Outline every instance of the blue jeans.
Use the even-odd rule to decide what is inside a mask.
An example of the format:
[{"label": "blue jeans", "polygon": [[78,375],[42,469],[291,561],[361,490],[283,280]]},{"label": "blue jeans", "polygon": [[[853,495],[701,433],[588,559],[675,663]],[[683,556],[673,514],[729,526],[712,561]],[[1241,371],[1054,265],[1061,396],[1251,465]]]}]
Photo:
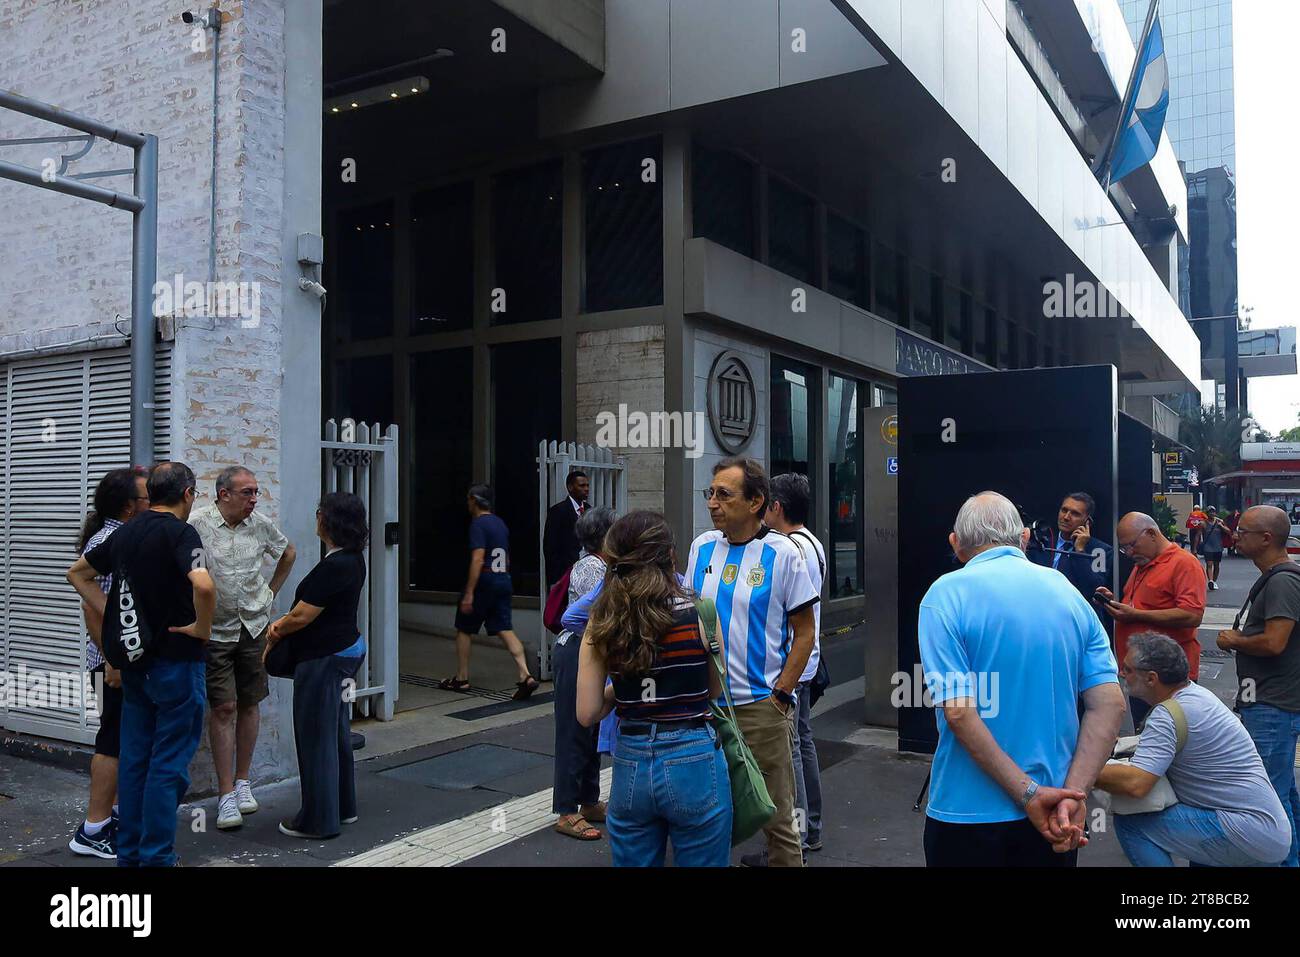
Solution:
[{"label": "blue jeans", "polygon": [[732,805],[727,763],[712,727],[679,727],[674,723],[651,724],[649,734],[619,734],[613,758],[613,778],[607,811],[607,825],[613,865],[618,867],[663,866],[667,841],[672,841],[675,865],[727,867],[730,860]]},{"label": "blue jeans", "polygon": [[1177,803],[1159,812],[1136,814],[1114,815],[1116,835],[1129,861],[1136,867],[1174,867],[1173,856],[1185,858],[1194,866],[1245,867],[1276,863],[1258,861],[1240,849],[1227,837],[1214,811]]},{"label": "blue jeans", "polygon": [[1300,794],[1297,789],[1294,764],[1298,738],[1300,734],[1300,714],[1285,711],[1270,705],[1257,703],[1241,707],[1241,720],[1253,741],[1263,761],[1266,772],[1285,810],[1291,826],[1292,836],[1290,851],[1283,867],[1300,867],[1300,843],[1297,839],[1296,821],[1300,816]]},{"label": "blue jeans", "polygon": [[792,756],[796,783],[796,807],[803,812],[800,830],[804,847],[821,840],[822,797],[819,762],[810,724],[811,700],[810,681],[799,683],[797,690],[797,714]]},{"label": "blue jeans", "polygon": [[205,662],[155,658],[143,671],[122,671],[123,696],[118,783],[120,817],[117,841],[117,864],[122,867],[169,867],[175,864],[176,811],[189,785],[188,767],[200,742],[206,701]]}]

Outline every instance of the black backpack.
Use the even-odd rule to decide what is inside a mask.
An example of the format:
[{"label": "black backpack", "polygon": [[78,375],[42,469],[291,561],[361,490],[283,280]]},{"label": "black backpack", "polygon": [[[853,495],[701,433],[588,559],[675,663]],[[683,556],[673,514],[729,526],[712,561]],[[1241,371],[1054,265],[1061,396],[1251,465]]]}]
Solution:
[{"label": "black backpack", "polygon": [[147,668],[154,655],[157,638],[140,606],[140,598],[132,583],[132,575],[128,570],[129,560],[137,554],[149,534],[166,534],[167,526],[152,527],[141,533],[129,523],[114,533],[112,581],[105,605],[102,630],[103,657],[116,669],[138,671]]}]

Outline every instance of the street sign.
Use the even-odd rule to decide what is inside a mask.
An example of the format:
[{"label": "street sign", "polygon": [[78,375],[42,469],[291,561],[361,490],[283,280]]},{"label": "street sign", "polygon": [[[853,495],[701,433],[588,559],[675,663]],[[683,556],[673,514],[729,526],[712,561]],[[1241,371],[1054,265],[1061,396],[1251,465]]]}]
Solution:
[{"label": "street sign", "polygon": [[898,457],[887,457],[886,464],[886,471],[888,475],[898,475]]}]

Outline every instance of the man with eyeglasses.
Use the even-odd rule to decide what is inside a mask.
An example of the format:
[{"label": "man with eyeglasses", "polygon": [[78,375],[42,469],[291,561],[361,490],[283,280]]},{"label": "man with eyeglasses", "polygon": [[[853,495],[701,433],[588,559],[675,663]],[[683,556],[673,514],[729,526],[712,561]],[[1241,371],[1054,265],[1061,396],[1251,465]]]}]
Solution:
[{"label": "man with eyeglasses", "polygon": [[768,477],[760,462],[736,455],[714,465],[712,485],[703,491],[714,527],[692,541],[686,575],[687,584],[696,594],[713,600],[717,608],[718,636],[738,725],[761,770],[776,812],[764,830],[767,841],[767,862],[772,866],[802,867],[801,835],[795,820],[796,786],[793,761],[797,687],[815,642],[814,607],[820,599],[799,549],[792,540],[763,522],[772,496]]},{"label": "man with eyeglasses", "polygon": [[[1124,661],[1129,638],[1137,633],[1152,631],[1169,636],[1183,648],[1189,662],[1189,677],[1193,682],[1198,678],[1200,650],[1196,634],[1204,615],[1207,587],[1206,578],[1195,555],[1168,541],[1152,517],[1144,513],[1130,512],[1121,519],[1117,527],[1117,549],[1135,563],[1118,601],[1108,588],[1098,587],[1093,598],[1115,621],[1116,658]],[[1151,706],[1130,695],[1130,705],[1135,726],[1141,725]]]},{"label": "man with eyeglasses", "polygon": [[1256,506],[1245,511],[1237,526],[1237,546],[1242,555],[1252,560],[1261,573],[1232,629],[1219,632],[1218,648],[1236,653],[1236,668],[1240,684],[1236,698],[1241,720],[1259,752],[1267,772],[1290,821],[1292,836],[1285,867],[1300,867],[1300,845],[1296,833],[1296,821],[1300,816],[1300,796],[1296,783],[1294,762],[1300,730],[1300,568],[1286,552],[1291,523],[1285,511],[1273,506]]},{"label": "man with eyeglasses", "polygon": [[[200,741],[205,702],[204,647],[210,636],[217,592],[202,562],[202,541],[188,521],[195,500],[194,472],[180,462],[162,462],[152,468],[147,484],[150,506],[80,558],[67,572],[68,580],[103,623],[104,655],[121,670],[123,691],[118,782],[120,810],[116,847],[118,867],[169,867],[175,865],[176,810],[189,784],[188,768]],[[113,574],[111,590],[106,596],[94,579]]]},{"label": "man with eyeglasses", "polygon": [[[262,661],[272,604],[295,562],[296,550],[270,519],[255,510],[260,492],[255,474],[246,468],[232,465],[219,472],[215,484],[215,502],[195,510],[190,521],[203,540],[206,563],[217,589],[217,606],[207,656],[207,696],[210,707],[209,738],[219,786],[217,828],[228,829],[241,826],[244,815],[256,812],[259,806],[251,790],[250,769],[260,724],[260,703],[269,693],[267,675]],[[266,558],[276,563],[269,583],[262,570]]]}]

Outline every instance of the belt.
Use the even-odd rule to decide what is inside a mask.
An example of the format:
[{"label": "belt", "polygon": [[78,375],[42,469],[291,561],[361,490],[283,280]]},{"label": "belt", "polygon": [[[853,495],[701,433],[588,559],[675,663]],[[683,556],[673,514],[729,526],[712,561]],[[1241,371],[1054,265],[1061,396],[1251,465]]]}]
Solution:
[{"label": "belt", "polygon": [[691,719],[656,722],[620,722],[618,726],[618,734],[623,735],[648,735],[653,727],[657,726],[662,730],[676,730],[680,728],[693,728],[706,727],[709,723],[709,719],[700,717]]}]

